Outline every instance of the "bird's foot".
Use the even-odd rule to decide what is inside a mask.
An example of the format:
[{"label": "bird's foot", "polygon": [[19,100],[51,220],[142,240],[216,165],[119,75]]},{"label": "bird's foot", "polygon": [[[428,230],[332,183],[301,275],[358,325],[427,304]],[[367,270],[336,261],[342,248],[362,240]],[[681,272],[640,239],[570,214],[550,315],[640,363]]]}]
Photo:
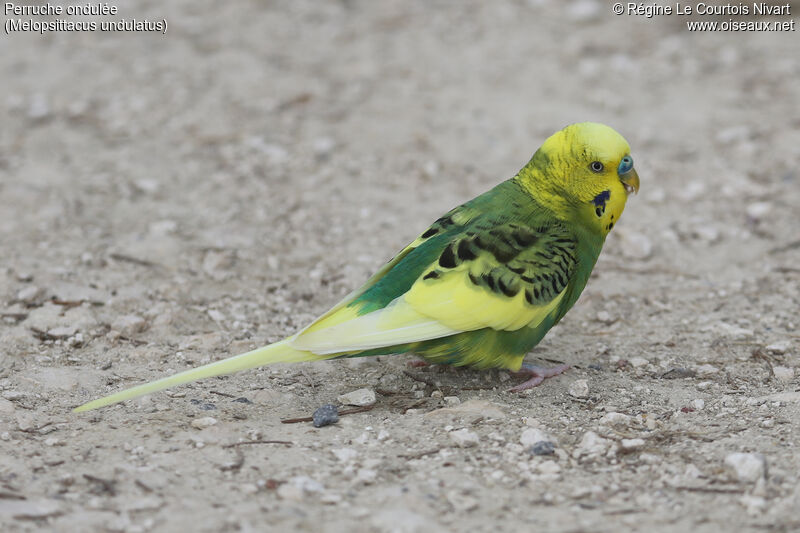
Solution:
[{"label": "bird's foot", "polygon": [[420,368],[430,366],[431,363],[428,362],[423,360],[413,360],[406,363],[408,367],[413,368]]},{"label": "bird's foot", "polygon": [[528,380],[510,389],[509,392],[520,392],[537,386],[542,383],[545,379],[558,375],[569,369],[569,365],[560,365],[555,367],[549,368],[540,367],[528,364],[523,364],[518,372],[513,373],[516,375],[529,376]]}]

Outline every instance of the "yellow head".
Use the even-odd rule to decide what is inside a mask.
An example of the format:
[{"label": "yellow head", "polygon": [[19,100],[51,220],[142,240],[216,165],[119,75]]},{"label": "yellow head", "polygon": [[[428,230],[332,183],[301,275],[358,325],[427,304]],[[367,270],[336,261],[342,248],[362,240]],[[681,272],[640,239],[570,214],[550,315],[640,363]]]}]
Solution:
[{"label": "yellow head", "polygon": [[639,190],[639,178],[634,168],[628,143],[621,135],[611,128],[602,124],[587,122],[570,125],[549,137],[520,172],[517,179],[540,204],[552,211],[557,218],[578,222],[591,230],[606,235],[620,218],[629,194]]}]

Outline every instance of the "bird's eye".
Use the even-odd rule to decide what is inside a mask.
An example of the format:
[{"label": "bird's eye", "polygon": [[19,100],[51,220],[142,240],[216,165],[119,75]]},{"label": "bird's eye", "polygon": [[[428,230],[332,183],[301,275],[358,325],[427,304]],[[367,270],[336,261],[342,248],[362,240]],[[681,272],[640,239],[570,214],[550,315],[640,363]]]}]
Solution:
[{"label": "bird's eye", "polygon": [[632,157],[628,155],[628,156],[623,157],[619,164],[618,171],[620,175],[625,173],[629,171],[633,168],[633,161]]},{"label": "bird's eye", "polygon": [[599,161],[592,161],[594,162],[590,163],[590,168],[593,172],[598,173],[602,172],[604,168],[604,165]]}]

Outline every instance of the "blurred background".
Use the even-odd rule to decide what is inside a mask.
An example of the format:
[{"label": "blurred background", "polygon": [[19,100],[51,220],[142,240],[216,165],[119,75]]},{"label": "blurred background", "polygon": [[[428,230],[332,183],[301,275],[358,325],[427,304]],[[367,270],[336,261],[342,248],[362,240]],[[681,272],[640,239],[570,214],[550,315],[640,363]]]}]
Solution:
[{"label": "blurred background", "polygon": [[[184,470],[208,492],[200,494],[189,479],[163,483],[145,495],[114,465],[131,462],[127,441],[152,438],[168,449],[169,417],[160,420],[149,433],[120,411],[113,415],[120,432],[109,430],[107,419],[73,420],[66,410],[103,391],[281,338],[311,320],[357,285],[442,213],[514,175],[547,136],[573,121],[600,121],[617,129],[629,142],[643,185],[607,242],[594,279],[576,308],[542,346],[546,355],[578,365],[594,360],[603,366],[638,357],[637,375],[659,375],[673,367],[717,369],[718,388],[705,391],[709,406],[727,389],[753,387],[760,396],[795,387],[799,295],[800,42],[797,32],[689,32],[687,20],[791,20],[800,16],[800,5],[791,2],[790,14],[771,18],[613,15],[611,1],[324,1],[229,1],[123,2],[116,17],[80,17],[84,20],[167,20],[167,32],[16,32],[0,36],[0,387],[4,392],[0,445],[11,458],[0,467],[0,479],[26,498],[23,512],[0,514],[11,532],[45,524],[66,528],[104,527],[113,531],[188,524],[235,531],[258,521],[258,506],[238,509],[237,492],[183,455],[162,468]],[[617,491],[643,486],[650,526],[793,524],[786,510],[797,506],[797,460],[783,447],[770,458],[770,470],[785,475],[755,497],[767,502],[753,512],[738,500],[744,492],[663,500],[648,471],[617,484]],[[421,531],[463,525],[509,528],[524,518],[496,503],[487,511],[480,488],[473,490],[480,519],[450,501],[417,503]],[[601,511],[582,507],[565,523],[561,512],[577,508],[574,483],[604,487],[607,481],[577,467],[554,490],[544,515],[552,531],[591,526]],[[391,514],[392,498],[370,500],[360,488],[342,498],[354,504],[305,509],[304,519],[283,504],[265,503],[285,524],[310,524],[329,511],[341,527],[358,518],[358,497],[390,514],[368,526],[384,531],[404,521]],[[94,492],[98,484],[67,467],[46,466],[62,456],[119,477],[123,498]],[[713,472],[726,451],[757,448],[763,434],[738,433],[697,461],[702,472]],[[328,397],[320,388],[286,393],[282,416],[315,406]],[[693,384],[668,383],[654,404],[676,409],[699,394]],[[304,371],[327,383],[348,382],[339,366],[323,365]],[[773,443],[786,443],[785,431],[800,421],[796,408],[768,431]],[[494,495],[523,507],[535,499],[516,495],[515,476]],[[128,496],[157,498],[158,504],[137,514],[118,502]],[[711,522],[673,522],[675,514],[707,513],[717,508]],[[36,429],[46,422],[61,429],[54,449]],[[750,358],[754,349],[772,346],[768,369]],[[104,452],[92,452],[101,426],[110,437]],[[692,464],[685,454],[675,460],[675,473]],[[567,412],[583,428],[592,416]],[[228,382],[233,392],[255,379]],[[377,494],[391,485],[380,473]],[[335,466],[326,485],[337,487]],[[91,495],[93,515],[81,505]],[[301,471],[300,458],[284,467]],[[613,390],[600,376],[598,389]]]}]

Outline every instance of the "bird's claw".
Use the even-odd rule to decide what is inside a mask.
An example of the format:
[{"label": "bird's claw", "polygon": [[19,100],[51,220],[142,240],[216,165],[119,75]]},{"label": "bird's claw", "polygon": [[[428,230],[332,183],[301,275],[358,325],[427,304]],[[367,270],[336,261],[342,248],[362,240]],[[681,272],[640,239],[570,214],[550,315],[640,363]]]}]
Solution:
[{"label": "bird's claw", "polygon": [[540,367],[528,364],[523,364],[519,371],[514,374],[528,376],[529,379],[518,385],[509,389],[508,392],[520,392],[537,386],[543,382],[546,378],[552,377],[560,374],[569,369],[569,365],[560,365],[550,368]]}]

